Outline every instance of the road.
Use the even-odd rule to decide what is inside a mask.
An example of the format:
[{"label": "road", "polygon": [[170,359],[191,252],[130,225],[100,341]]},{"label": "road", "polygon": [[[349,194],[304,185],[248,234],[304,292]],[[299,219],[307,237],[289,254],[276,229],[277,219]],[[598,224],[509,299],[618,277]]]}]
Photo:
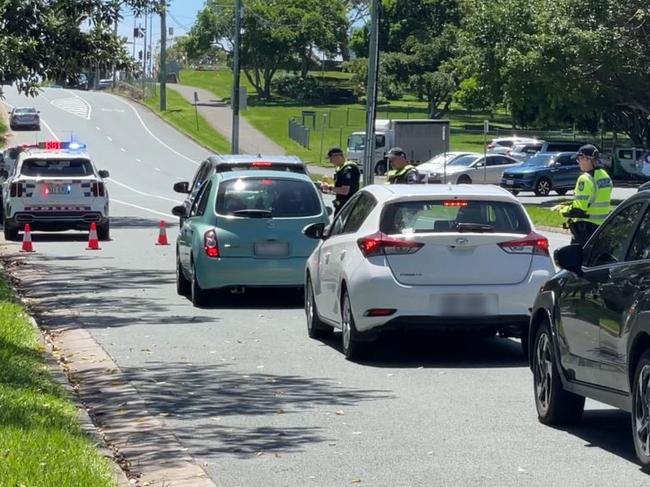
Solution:
[{"label": "road", "polygon": [[[240,296],[220,295],[208,309],[196,309],[174,290],[174,247],[155,247],[158,220],[173,222],[169,209],[181,199],[170,188],[175,181],[190,179],[205,151],[164,124],[146,110],[107,94],[50,89],[34,101],[44,119],[42,138],[74,136],[88,144],[99,168],[111,171],[112,241],[103,243],[101,252],[85,251],[86,234],[35,235],[35,250],[16,270],[29,301],[43,310],[44,326],[82,325],[116,362],[122,375],[141,393],[149,414],[163,419],[164,426],[219,486],[341,486],[345,485],[400,486],[461,485],[465,486],[644,485],[648,481],[635,462],[628,415],[591,401],[582,424],[569,430],[547,428],[537,422],[533,401],[531,376],[516,341],[505,339],[476,339],[425,334],[385,337],[370,360],[360,363],[347,362],[340,353],[339,336],[324,342],[307,339],[301,299],[267,291]],[[26,102],[9,88],[5,100],[12,105]],[[3,243],[4,254],[18,255],[18,243]],[[34,140],[34,132],[20,132],[14,137],[17,142]],[[566,235],[551,235],[552,248],[566,244]],[[177,227],[169,226],[169,236],[174,241]]]}]

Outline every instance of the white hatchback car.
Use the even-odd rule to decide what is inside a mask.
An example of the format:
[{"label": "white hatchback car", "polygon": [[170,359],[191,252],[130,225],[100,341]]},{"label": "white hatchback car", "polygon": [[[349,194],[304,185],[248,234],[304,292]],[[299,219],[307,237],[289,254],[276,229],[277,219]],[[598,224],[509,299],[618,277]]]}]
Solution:
[{"label": "white hatchback car", "polygon": [[522,204],[506,190],[493,186],[442,185],[371,185],[358,192],[344,207],[329,227],[316,223],[303,229],[304,235],[321,240],[307,262],[305,277],[305,305],[309,337],[316,338],[331,334],[334,327],[342,330],[344,353],[349,359],[359,355],[367,341],[373,340],[384,329],[416,327],[431,329],[472,330],[522,338],[526,341],[531,306],[540,287],[556,271],[550,258],[548,240],[536,232]]}]

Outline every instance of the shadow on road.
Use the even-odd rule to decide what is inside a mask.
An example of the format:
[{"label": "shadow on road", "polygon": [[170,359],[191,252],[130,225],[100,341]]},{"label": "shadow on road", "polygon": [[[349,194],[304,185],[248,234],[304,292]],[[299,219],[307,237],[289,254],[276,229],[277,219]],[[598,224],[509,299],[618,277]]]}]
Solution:
[{"label": "shadow on road", "polygon": [[[123,377],[136,387],[144,399],[149,413],[174,423],[173,431],[194,454],[200,456],[216,454],[249,457],[257,452],[274,453],[300,451],[304,445],[328,441],[320,427],[311,426],[309,422],[297,425],[291,415],[309,413],[316,415],[312,424],[320,424],[322,415],[330,415],[333,419],[342,408],[361,407],[364,402],[391,399],[395,397],[387,390],[353,388],[343,386],[333,379],[259,373],[245,374],[231,370],[232,364],[196,365],[175,362],[149,362],[145,367],[122,368]],[[92,370],[77,375],[84,387],[100,391],[114,379],[99,376]],[[241,421],[242,415],[252,419]],[[236,419],[238,426],[231,426]]]},{"label": "shadow on road", "polygon": [[239,294],[228,291],[214,291],[211,296],[209,303],[200,309],[211,309],[215,310],[224,309],[302,309],[304,306],[304,292],[302,289],[290,288],[269,288],[265,289],[248,289],[243,293]]},{"label": "shadow on road", "polygon": [[[357,363],[372,367],[403,368],[496,368],[527,367],[528,363],[523,354],[520,343],[514,340],[497,337],[485,338],[464,334],[447,334],[417,330],[417,331],[394,332],[381,335],[376,342],[367,344],[366,355]],[[336,333],[333,337],[323,341],[342,353],[340,333]]]}]

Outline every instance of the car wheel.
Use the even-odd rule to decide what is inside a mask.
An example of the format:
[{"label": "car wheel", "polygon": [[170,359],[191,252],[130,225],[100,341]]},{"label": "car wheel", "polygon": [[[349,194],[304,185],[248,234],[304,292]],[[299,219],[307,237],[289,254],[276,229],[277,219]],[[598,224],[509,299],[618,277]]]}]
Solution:
[{"label": "car wheel", "polygon": [[18,227],[14,225],[12,221],[6,219],[4,223],[4,236],[5,240],[10,241],[17,241],[19,238],[19,231]]},{"label": "car wheel", "polygon": [[471,184],[472,182],[471,178],[469,176],[465,175],[462,175],[458,178],[457,183],[458,184]]},{"label": "car wheel", "polygon": [[333,331],[332,327],[322,322],[319,318],[313,290],[313,286],[310,278],[308,278],[305,287],[305,310],[307,323],[308,337],[315,339],[325,338],[332,335]]},{"label": "car wheel", "polygon": [[536,334],[533,350],[532,366],[534,381],[534,392],[536,408],[540,422],[550,425],[569,425],[579,422],[583,413],[585,398],[567,391],[563,389],[556,363],[554,349],[549,324],[546,322],[541,324]]},{"label": "car wheel", "polygon": [[546,178],[540,178],[537,182],[535,186],[534,191],[537,196],[547,196],[550,192],[552,188],[551,181]]},{"label": "car wheel", "polygon": [[184,274],[181,265],[180,259],[177,255],[176,262],[176,280],[177,294],[183,296],[187,296],[191,294],[191,283]]},{"label": "car wheel", "polygon": [[566,189],[555,189],[556,193],[561,196],[563,196],[569,191]]},{"label": "car wheel", "polygon": [[106,241],[110,240],[110,224],[111,223],[107,222],[106,223],[98,225],[97,228],[97,234],[98,240],[102,241]]},{"label": "car wheel", "polygon": [[358,339],[358,332],[357,332],[351,307],[351,304],[348,292],[344,290],[341,306],[342,344],[342,349],[345,356],[348,360],[354,360],[362,357],[367,348],[367,343],[363,342]]},{"label": "car wheel", "polygon": [[631,414],[633,438],[637,456],[641,464],[645,467],[650,467],[650,350],[646,350],[641,356],[637,365],[634,377],[632,403],[632,414]]},{"label": "car wheel", "polygon": [[192,278],[190,288],[190,292],[192,304],[196,307],[200,307],[205,305],[209,300],[210,295],[208,291],[201,288],[198,282],[197,278],[197,274],[194,262],[192,262]]},{"label": "car wheel", "polygon": [[375,174],[378,176],[383,176],[386,174],[387,170],[387,166],[386,161],[382,161],[378,163],[377,163],[375,167]]}]

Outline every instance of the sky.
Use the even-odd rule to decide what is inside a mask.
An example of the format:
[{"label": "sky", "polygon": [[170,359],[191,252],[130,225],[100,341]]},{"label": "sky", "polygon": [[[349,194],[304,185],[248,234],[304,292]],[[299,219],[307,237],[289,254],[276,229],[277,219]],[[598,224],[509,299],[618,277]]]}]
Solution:
[{"label": "sky", "polygon": [[[167,17],[167,26],[174,28],[174,37],[186,34],[193,24],[197,14],[204,6],[205,0],[170,0],[170,6]],[[118,28],[119,34],[124,37],[127,37],[129,52],[133,53],[133,37],[134,19],[138,26],[144,27],[144,18],[142,17],[135,19],[131,12],[126,10],[122,12],[123,19]],[[153,38],[152,46],[155,51],[157,42],[160,38],[160,20],[159,16],[154,16],[151,34]],[[143,49],[144,43],[142,38],[136,39],[135,52],[136,58],[138,51]],[[147,44],[149,40],[149,32],[147,32]]]}]

